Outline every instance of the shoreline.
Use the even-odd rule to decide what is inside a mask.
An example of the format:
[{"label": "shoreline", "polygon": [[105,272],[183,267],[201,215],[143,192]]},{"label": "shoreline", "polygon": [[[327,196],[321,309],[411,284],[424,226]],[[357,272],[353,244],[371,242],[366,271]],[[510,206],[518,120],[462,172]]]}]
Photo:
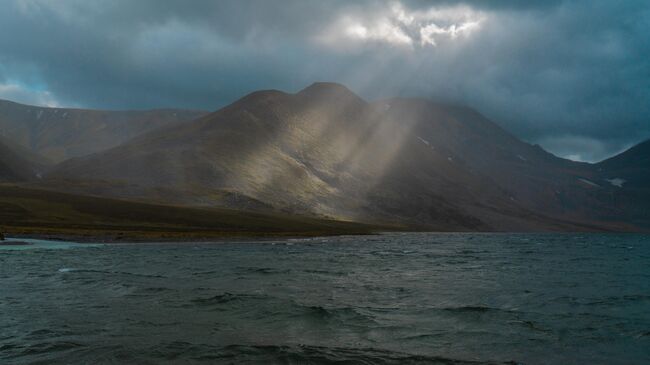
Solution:
[{"label": "shoreline", "polygon": [[286,235],[282,234],[239,234],[233,235],[195,236],[157,235],[142,236],[125,234],[121,235],[104,234],[90,235],[84,234],[84,235],[49,233],[9,233],[4,234],[6,239],[20,240],[25,239],[33,239],[51,241],[72,242],[84,244],[158,244],[191,243],[212,243],[216,244],[229,243],[262,242],[268,242],[281,240],[315,239],[319,238],[349,236],[367,236],[388,234],[389,232],[355,233],[318,233],[301,235],[297,234]]},{"label": "shoreline", "polygon": [[208,244],[241,243],[258,243],[288,240],[308,240],[332,237],[348,237],[381,236],[393,234],[410,234],[414,233],[431,234],[502,234],[506,235],[515,234],[600,234],[628,234],[632,235],[639,234],[649,234],[644,232],[471,232],[461,231],[457,232],[445,231],[384,231],[353,233],[347,232],[336,233],[328,232],[314,232],[310,234],[285,234],[272,232],[263,234],[256,234],[251,232],[232,234],[194,235],[177,235],[169,232],[158,234],[137,235],[123,234],[110,234],[105,232],[96,234],[48,233],[14,233],[10,231],[5,233],[5,239],[15,240],[32,239],[48,241],[71,242],[82,244],[109,244],[113,245],[146,244],[189,244],[193,243]]}]

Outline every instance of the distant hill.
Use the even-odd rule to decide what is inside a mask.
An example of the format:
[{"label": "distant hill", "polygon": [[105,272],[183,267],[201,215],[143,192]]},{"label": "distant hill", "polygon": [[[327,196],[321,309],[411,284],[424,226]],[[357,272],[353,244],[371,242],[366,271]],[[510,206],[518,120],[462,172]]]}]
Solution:
[{"label": "distant hill", "polygon": [[0,137],[0,182],[25,182],[40,178],[41,174],[50,166],[49,162],[24,148],[16,145]]},{"label": "distant hill", "polygon": [[116,146],[140,134],[163,126],[191,120],[201,116],[205,112],[169,109],[141,111],[107,111],[61,108],[49,108],[24,105],[8,101],[0,100],[0,136],[35,153],[44,156],[54,163],[73,157],[84,156]]},{"label": "distant hill", "polygon": [[194,121],[143,134],[113,149],[63,163],[46,176],[50,185],[98,195],[174,202],[180,204],[270,210],[375,222],[399,222],[422,228],[440,230],[623,230],[635,229],[617,218],[622,208],[611,201],[619,193],[614,185],[603,183],[601,176],[593,165],[561,159],[519,140],[472,109],[416,99],[398,98],[368,103],[340,84],[317,83],[295,94],[272,90],[255,92],[222,109]]}]

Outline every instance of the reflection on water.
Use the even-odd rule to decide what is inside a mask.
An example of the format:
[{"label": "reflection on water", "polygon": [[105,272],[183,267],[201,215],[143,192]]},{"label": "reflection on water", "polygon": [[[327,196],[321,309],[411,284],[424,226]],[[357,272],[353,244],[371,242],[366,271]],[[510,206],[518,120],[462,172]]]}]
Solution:
[{"label": "reflection on water", "polygon": [[0,363],[136,363],[140,364],[179,363],[290,363],[445,364],[518,362],[527,364],[560,363],[650,364],[650,238],[642,235],[553,234],[539,235],[509,234],[397,234],[393,235],[221,244],[155,244],[87,246],[71,243],[30,240],[31,246],[3,247],[0,256]]}]

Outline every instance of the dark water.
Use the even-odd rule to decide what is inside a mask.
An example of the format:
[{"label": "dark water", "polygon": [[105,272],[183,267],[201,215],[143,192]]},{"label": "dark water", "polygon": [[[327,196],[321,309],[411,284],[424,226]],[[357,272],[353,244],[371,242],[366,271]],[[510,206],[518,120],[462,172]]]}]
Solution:
[{"label": "dark water", "polygon": [[370,237],[347,237],[271,243],[120,245],[94,247],[44,244],[0,249],[0,364],[95,364],[274,363],[409,364],[430,363],[451,364],[482,363],[565,364],[650,364],[650,236],[630,235],[407,234]]}]

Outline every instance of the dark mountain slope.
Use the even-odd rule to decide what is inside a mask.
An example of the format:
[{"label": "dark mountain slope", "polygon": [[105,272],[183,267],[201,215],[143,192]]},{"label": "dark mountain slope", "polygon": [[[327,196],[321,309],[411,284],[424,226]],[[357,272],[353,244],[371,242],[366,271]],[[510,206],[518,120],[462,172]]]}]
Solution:
[{"label": "dark mountain slope", "polygon": [[23,182],[38,179],[43,171],[49,167],[49,163],[40,157],[35,155],[29,151],[0,137],[0,182]]},{"label": "dark mountain slope", "polygon": [[610,217],[614,214],[603,199],[603,190],[591,181],[597,177],[593,166],[560,159],[539,148],[520,141],[471,109],[440,104],[418,99],[393,99],[372,103],[366,102],[339,84],[317,83],[296,94],[288,94],[278,91],[264,91],[253,93],[226,107],[192,122],[147,133],[113,149],[91,156],[66,162],[47,176],[51,186],[67,186],[100,195],[127,197],[144,197],[194,205],[257,206],[290,212],[369,221],[402,222],[437,230],[577,230],[601,227],[620,228]]},{"label": "dark mountain slope", "polygon": [[641,143],[629,149],[618,155],[596,164],[597,169],[600,176],[600,181],[616,191],[612,197],[612,203],[620,207],[620,216],[642,226],[650,227],[650,140]]},{"label": "dark mountain slope", "polygon": [[203,112],[180,110],[120,111],[108,111],[39,107],[19,104],[13,102],[0,100],[0,135],[9,140],[49,159],[53,162],[59,162],[69,158],[87,155],[116,146],[138,135],[165,125],[173,124],[194,119],[206,113]]},{"label": "dark mountain slope", "polygon": [[650,188],[650,139],[637,145],[629,149],[618,155],[603,161],[596,165],[598,168],[612,184],[636,188]]}]

